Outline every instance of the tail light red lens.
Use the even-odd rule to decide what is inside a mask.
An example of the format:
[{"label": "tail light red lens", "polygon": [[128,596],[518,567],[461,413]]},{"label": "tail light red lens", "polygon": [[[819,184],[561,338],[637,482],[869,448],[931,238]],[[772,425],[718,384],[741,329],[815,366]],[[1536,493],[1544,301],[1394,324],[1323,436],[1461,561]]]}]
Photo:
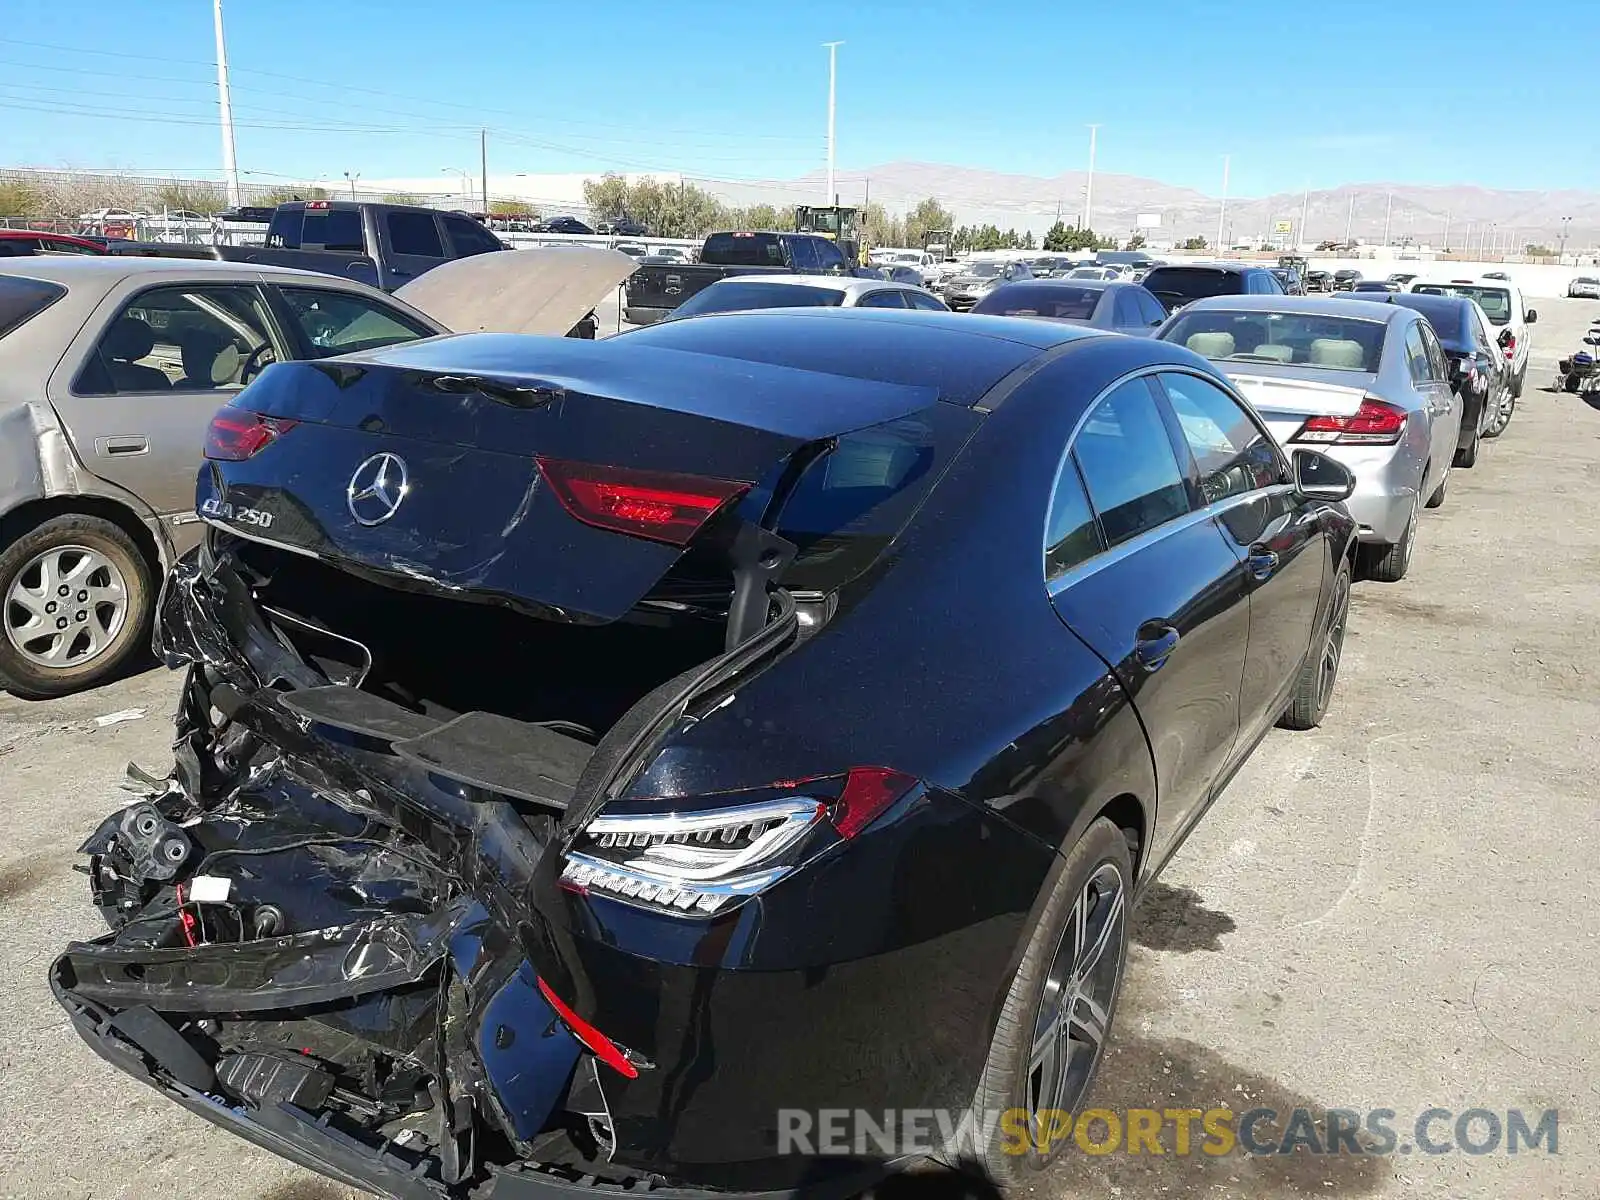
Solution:
[{"label": "tail light red lens", "polygon": [[1507,333],[1505,336],[1503,343],[1504,354],[1509,358],[1513,355],[1516,347],[1516,335]]},{"label": "tail light red lens", "polygon": [[843,839],[851,839],[867,827],[912,788],[917,781],[914,777],[888,768],[878,767],[857,767],[849,770],[842,790],[832,809],[831,821]]},{"label": "tail light red lens", "polygon": [[576,1039],[593,1053],[603,1062],[627,1078],[638,1078],[639,1070],[618,1046],[597,1029],[577,1015],[575,1011],[558,997],[541,977],[538,982],[541,993]]},{"label": "tail light red lens", "polygon": [[241,461],[251,458],[297,425],[298,420],[265,416],[229,406],[222,408],[213,418],[207,433],[203,456],[208,459],[224,461]]},{"label": "tail light red lens", "polygon": [[683,547],[716,512],[751,488],[749,483],[692,475],[574,462],[543,457],[536,459],[540,471],[566,511],[576,519],[591,526]]},{"label": "tail light red lens", "polygon": [[1349,445],[1368,444],[1392,444],[1398,441],[1405,427],[1406,415],[1403,410],[1378,400],[1364,398],[1355,414],[1347,416],[1326,415],[1309,418],[1291,440],[1304,443]]}]

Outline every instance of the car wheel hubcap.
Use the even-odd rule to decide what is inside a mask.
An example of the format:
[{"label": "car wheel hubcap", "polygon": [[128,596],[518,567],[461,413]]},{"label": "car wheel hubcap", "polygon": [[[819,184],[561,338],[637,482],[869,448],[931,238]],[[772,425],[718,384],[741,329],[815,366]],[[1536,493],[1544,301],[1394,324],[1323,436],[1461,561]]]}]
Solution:
[{"label": "car wheel hubcap", "polygon": [[1049,1120],[1041,1115],[1050,1110],[1076,1112],[1104,1047],[1112,1004],[1122,965],[1126,889],[1119,869],[1108,861],[1095,871],[1075,901],[1066,929],[1047,974],[1028,1065],[1026,1101],[1032,1120]]},{"label": "car wheel hubcap", "polygon": [[10,644],[26,661],[43,668],[60,670],[79,667],[105,653],[124,627],[128,610],[127,583],[117,566],[103,553],[85,546],[69,545],[49,548],[29,561],[14,579],[6,597],[5,627]]},{"label": "car wheel hubcap", "polygon": [[1319,709],[1326,706],[1336,682],[1348,618],[1350,588],[1348,576],[1341,575],[1333,603],[1329,626],[1325,641],[1318,681],[1317,700]]}]

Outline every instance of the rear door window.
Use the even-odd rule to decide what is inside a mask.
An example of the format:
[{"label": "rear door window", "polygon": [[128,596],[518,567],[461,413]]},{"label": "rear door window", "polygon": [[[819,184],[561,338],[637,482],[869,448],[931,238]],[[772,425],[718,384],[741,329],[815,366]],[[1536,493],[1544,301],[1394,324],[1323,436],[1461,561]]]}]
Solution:
[{"label": "rear door window", "polygon": [[386,219],[389,238],[393,252],[397,254],[437,258],[445,257],[443,246],[435,220],[430,213],[398,211],[389,213]]},{"label": "rear door window", "polygon": [[812,241],[820,270],[825,273],[844,273],[848,268],[843,256],[836,244],[826,239],[802,239]]},{"label": "rear door window", "polygon": [[17,276],[0,276],[0,337],[3,337],[54,303],[67,293],[67,289],[59,284]]},{"label": "rear door window", "polygon": [[207,391],[239,387],[280,356],[269,336],[271,326],[263,297],[254,286],[177,286],[152,288],[132,298],[104,330],[94,352],[75,380],[73,391],[81,395],[97,395]]},{"label": "rear door window", "polygon": [[1118,328],[1131,328],[1136,327],[1144,323],[1131,293],[1125,290],[1119,290],[1115,296],[1114,323]]},{"label": "rear door window", "polygon": [[491,233],[477,222],[467,217],[447,216],[443,219],[454,257],[464,257],[501,250],[501,246]]},{"label": "rear door window", "polygon": [[857,307],[902,309],[906,307],[902,293],[897,290],[881,290],[866,294],[857,302]]},{"label": "rear door window", "polygon": [[1426,349],[1421,335],[1419,323],[1414,323],[1408,328],[1405,336],[1404,345],[1410,377],[1413,383],[1421,384],[1430,380],[1431,370]]},{"label": "rear door window", "polygon": [[1166,317],[1165,311],[1161,306],[1158,300],[1145,289],[1139,288],[1134,292],[1137,302],[1142,310],[1144,323],[1152,327],[1162,324]]},{"label": "rear door window", "polygon": [[1447,380],[1449,373],[1444,353],[1435,332],[1425,320],[1417,324],[1423,340],[1429,371],[1429,377],[1432,381],[1439,382]]},{"label": "rear door window", "polygon": [[1188,488],[1149,381],[1137,378],[1117,387],[1096,405],[1077,434],[1073,452],[1108,545],[1115,546],[1189,512]]}]

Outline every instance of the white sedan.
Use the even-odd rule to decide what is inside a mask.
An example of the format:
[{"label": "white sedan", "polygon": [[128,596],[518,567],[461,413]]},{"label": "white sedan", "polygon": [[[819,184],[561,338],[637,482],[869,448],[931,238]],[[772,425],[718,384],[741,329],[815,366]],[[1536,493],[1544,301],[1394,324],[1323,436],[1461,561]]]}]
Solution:
[{"label": "white sedan", "polygon": [[689,298],[672,312],[671,319],[759,309],[828,306],[949,311],[944,301],[923,288],[886,280],[848,276],[785,274],[762,274],[722,278]]},{"label": "white sedan", "polygon": [[1600,299],[1600,279],[1592,276],[1579,276],[1570,283],[1568,294],[1569,298],[1587,298]]}]

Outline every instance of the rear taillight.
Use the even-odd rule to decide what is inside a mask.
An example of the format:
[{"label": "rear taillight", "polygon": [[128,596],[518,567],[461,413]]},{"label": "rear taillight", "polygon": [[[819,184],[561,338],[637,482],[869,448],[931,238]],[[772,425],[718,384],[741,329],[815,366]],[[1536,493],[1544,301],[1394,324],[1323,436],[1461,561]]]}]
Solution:
[{"label": "rear taillight", "polygon": [[1350,445],[1365,444],[1392,444],[1398,441],[1404,429],[1406,418],[1404,411],[1378,400],[1364,398],[1355,414],[1347,416],[1326,415],[1309,418],[1290,441],[1306,443]]},{"label": "rear taillight", "polygon": [[567,461],[538,456],[537,466],[567,512],[579,521],[595,527],[682,546],[722,507],[749,490],[750,483],[700,476]]},{"label": "rear taillight", "polygon": [[204,444],[204,458],[223,461],[241,461],[251,458],[298,424],[296,419],[270,417],[229,406],[220,409],[209,426]]},{"label": "rear taillight", "polygon": [[676,812],[601,814],[580,832],[563,862],[561,885],[571,892],[604,894],[680,916],[703,917],[761,892],[795,870],[823,848],[856,838],[918,784],[914,777],[885,767],[856,767],[846,773],[778,783],[750,795],[748,802]]},{"label": "rear taillight", "polygon": [[1503,345],[1504,354],[1509,358],[1514,354],[1516,343],[1516,338],[1514,334],[1508,333],[1504,336]]}]

